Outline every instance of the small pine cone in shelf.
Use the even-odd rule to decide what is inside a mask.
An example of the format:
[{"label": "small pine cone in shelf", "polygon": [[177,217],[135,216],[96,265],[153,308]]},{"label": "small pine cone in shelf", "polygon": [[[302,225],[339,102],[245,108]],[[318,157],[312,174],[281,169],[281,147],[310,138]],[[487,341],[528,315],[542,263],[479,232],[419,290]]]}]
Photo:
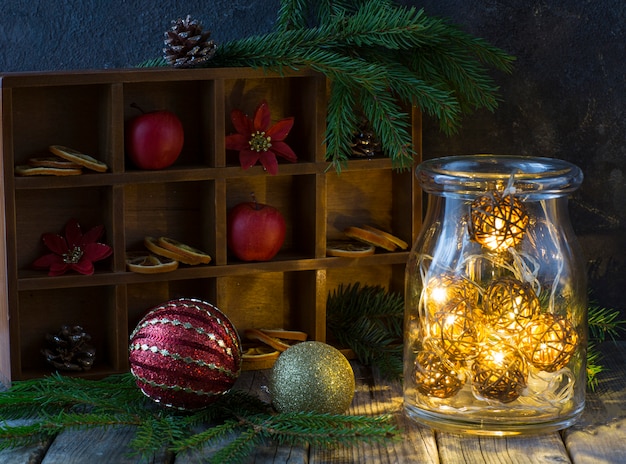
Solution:
[{"label": "small pine cone in shelf", "polygon": [[52,334],[47,334],[45,338],[47,346],[41,350],[47,362],[57,369],[64,371],[82,371],[89,370],[92,366],[95,359],[95,350],[91,343],[91,336],[80,326],[71,326],[63,325],[58,333]]}]

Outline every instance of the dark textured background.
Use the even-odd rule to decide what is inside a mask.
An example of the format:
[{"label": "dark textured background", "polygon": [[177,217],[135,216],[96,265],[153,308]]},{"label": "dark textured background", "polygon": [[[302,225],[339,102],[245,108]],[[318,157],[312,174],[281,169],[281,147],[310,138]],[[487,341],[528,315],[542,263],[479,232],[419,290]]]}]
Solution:
[{"label": "dark textured background", "polygon": [[[626,119],[624,112],[626,101],[626,2],[622,0],[493,0],[489,1],[467,0],[399,0],[400,4],[425,8],[426,14],[446,17],[470,33],[484,38],[518,57],[513,75],[494,75],[501,86],[502,104],[495,113],[479,112],[465,118],[462,130],[456,135],[448,138],[439,133],[432,121],[424,121],[424,156],[483,152],[526,154],[562,158],[578,164],[586,174],[584,184],[571,203],[572,218],[590,266],[590,283],[596,299],[603,305],[625,310],[624,291],[626,283]],[[272,30],[279,0],[150,1],[146,0],[4,0],[0,22],[0,72],[115,68],[130,67],[161,54],[163,32],[170,26],[170,20],[190,14],[211,31],[215,40],[221,42]]]}]

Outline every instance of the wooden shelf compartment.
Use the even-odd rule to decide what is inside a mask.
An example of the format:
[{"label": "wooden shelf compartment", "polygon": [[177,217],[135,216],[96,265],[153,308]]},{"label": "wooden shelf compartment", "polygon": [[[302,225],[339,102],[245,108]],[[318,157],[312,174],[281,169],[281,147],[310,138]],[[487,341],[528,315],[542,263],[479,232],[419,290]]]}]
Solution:
[{"label": "wooden shelf compartment", "polygon": [[[189,297],[208,300],[226,313],[241,333],[252,327],[280,327],[307,332],[312,340],[326,341],[326,301],[329,292],[343,284],[359,282],[400,291],[408,252],[383,252],[361,259],[331,258],[325,256],[326,241],[342,237],[345,226],[371,224],[387,230],[411,243],[417,235],[421,221],[421,195],[412,172],[395,172],[387,158],[348,161],[339,175],[325,160],[326,79],[311,71],[287,71],[283,76],[244,68],[189,70],[153,69],[84,72],[11,74],[1,77],[2,130],[0,134],[3,168],[1,183],[5,201],[0,204],[0,215],[4,218],[0,244],[2,295],[0,302],[0,383],[52,373],[40,353],[46,334],[58,331],[63,324],[81,325],[91,334],[98,353],[94,369],[77,375],[95,377],[128,370],[128,336],[145,311],[172,298]],[[298,163],[280,162],[278,176],[269,176],[260,165],[242,171],[236,153],[225,151],[224,136],[234,131],[229,112],[236,107],[251,115],[262,99],[268,100],[273,122],[292,115],[296,121],[287,141],[298,155]],[[124,151],[124,135],[127,121],[136,114],[133,101],[147,110],[166,109],[179,114],[185,129],[185,147],[175,165],[160,171],[140,171],[127,161]],[[288,220],[285,245],[272,261],[248,264],[235,259],[227,249],[227,213],[237,202],[248,201],[253,191],[258,201],[278,208]],[[97,263],[94,276],[71,273],[56,278],[30,268],[33,261],[47,251],[40,238],[43,232],[61,233],[68,219],[77,218],[84,231],[102,223],[106,231],[101,240],[113,247],[113,256]],[[124,252],[142,249],[145,235],[171,237],[206,251],[214,258],[209,265],[185,266],[166,274],[144,275],[126,271]],[[73,177],[16,177],[12,169],[53,144],[63,144],[83,151],[109,164],[107,173],[88,173]],[[414,111],[413,137],[416,151],[421,155],[421,124],[418,111]]]}]

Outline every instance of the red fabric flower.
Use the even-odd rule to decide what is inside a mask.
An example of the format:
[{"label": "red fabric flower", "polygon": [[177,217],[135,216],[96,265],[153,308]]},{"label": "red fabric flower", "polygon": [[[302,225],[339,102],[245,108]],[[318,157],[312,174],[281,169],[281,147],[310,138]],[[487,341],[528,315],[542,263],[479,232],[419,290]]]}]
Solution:
[{"label": "red fabric flower", "polygon": [[93,262],[101,260],[111,255],[112,251],[110,246],[96,242],[103,235],[104,226],[96,226],[83,235],[79,224],[75,219],[71,219],[65,226],[65,237],[51,233],[42,234],[42,239],[47,248],[52,252],[37,259],[33,264],[34,269],[49,270],[49,276],[59,276],[72,269],[82,274],[89,275],[94,274],[94,267]]},{"label": "red fabric flower", "polygon": [[291,162],[295,162],[298,158],[293,151],[284,141],[295,122],[293,117],[282,119],[270,127],[271,122],[270,111],[267,103],[264,99],[255,110],[254,119],[250,118],[239,109],[232,110],[231,119],[237,133],[226,136],[226,149],[239,151],[239,157],[241,166],[244,170],[256,164],[259,160],[268,173],[275,175],[278,171],[277,155]]}]

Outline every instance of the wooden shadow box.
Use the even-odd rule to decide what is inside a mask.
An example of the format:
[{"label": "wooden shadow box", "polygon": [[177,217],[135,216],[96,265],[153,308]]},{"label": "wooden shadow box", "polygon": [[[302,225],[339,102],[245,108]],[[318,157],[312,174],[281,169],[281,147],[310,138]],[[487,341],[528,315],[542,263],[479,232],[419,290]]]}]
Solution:
[{"label": "wooden shadow box", "polygon": [[[0,378],[3,383],[46,375],[53,371],[40,353],[46,334],[57,332],[62,325],[80,325],[91,335],[97,358],[92,369],[78,375],[95,378],[128,370],[128,342],[130,333],[147,309],[176,297],[204,298],[222,310],[242,333],[246,328],[281,328],[305,331],[312,340],[326,341],[326,302],[328,294],[339,285],[358,282],[402,292],[407,252],[381,252],[359,259],[325,257],[326,241],[341,238],[344,227],[368,223],[385,229],[412,243],[421,224],[421,195],[412,171],[396,172],[388,158],[353,160],[339,173],[326,161],[324,147],[327,83],[323,75],[308,71],[288,72],[282,75],[244,68],[179,70],[167,68],[86,72],[9,74],[1,77],[1,144],[3,156],[1,221]],[[225,135],[234,131],[229,112],[236,107],[251,115],[262,98],[268,100],[273,121],[293,115],[296,123],[286,140],[298,155],[298,163],[280,163],[278,176],[268,175],[259,164],[244,172],[239,165],[237,153],[225,151]],[[269,262],[249,263],[238,261],[229,254],[226,242],[226,218],[228,210],[240,201],[248,201],[253,190],[259,202],[272,204],[284,213],[288,224],[286,241],[280,253]],[[183,152],[174,165],[161,171],[136,170],[124,156],[124,124],[137,113],[131,102],[147,110],[168,109],[181,118],[186,133]],[[89,276],[70,272],[56,278],[32,269],[33,261],[47,251],[40,237],[46,232],[62,233],[67,220],[76,217],[84,231],[101,224],[106,228],[102,241],[112,246],[113,256],[96,263],[96,272]],[[213,259],[209,265],[180,267],[173,272],[145,275],[126,271],[124,252],[142,249],[143,236],[169,236],[209,252]],[[88,172],[74,177],[18,177],[13,168],[46,151],[53,143],[74,148],[105,162],[109,168],[105,173]],[[414,110],[413,136],[417,153],[421,155],[421,120]]]}]

